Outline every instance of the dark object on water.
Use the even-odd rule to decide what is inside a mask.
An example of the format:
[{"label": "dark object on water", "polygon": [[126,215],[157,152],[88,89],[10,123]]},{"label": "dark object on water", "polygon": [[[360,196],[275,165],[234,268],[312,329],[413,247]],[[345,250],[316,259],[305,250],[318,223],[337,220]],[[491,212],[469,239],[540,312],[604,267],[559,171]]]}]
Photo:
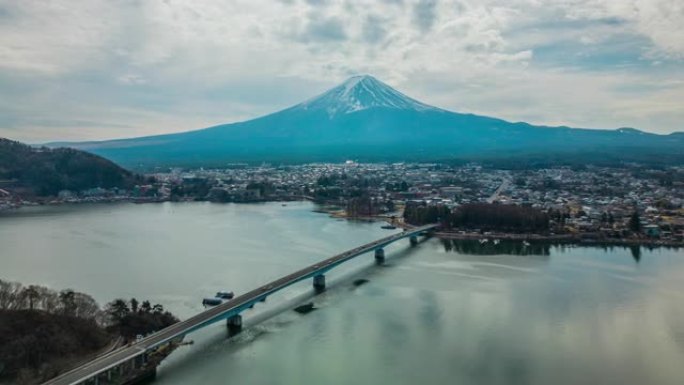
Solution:
[{"label": "dark object on water", "polygon": [[309,303],[301,305],[293,309],[295,311],[301,314],[305,314],[310,312],[314,310],[314,304],[313,302],[309,302]]},{"label": "dark object on water", "polygon": [[216,298],[225,299],[231,299],[234,297],[234,293],[232,291],[230,292],[217,292],[215,296]]},{"label": "dark object on water", "polygon": [[383,229],[393,230],[396,229],[396,226],[390,225],[385,225],[380,227]]},{"label": "dark object on water", "polygon": [[365,279],[358,279],[354,281],[353,282],[354,286],[360,286],[369,282],[369,280]]},{"label": "dark object on water", "polygon": [[222,302],[223,301],[219,298],[204,298],[202,302],[203,305],[206,306],[216,306],[221,304]]}]

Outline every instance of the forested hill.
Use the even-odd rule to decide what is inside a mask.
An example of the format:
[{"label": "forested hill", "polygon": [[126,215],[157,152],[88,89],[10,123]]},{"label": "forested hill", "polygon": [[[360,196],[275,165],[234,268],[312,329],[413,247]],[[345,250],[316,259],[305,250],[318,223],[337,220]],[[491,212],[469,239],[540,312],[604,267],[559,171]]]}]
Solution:
[{"label": "forested hill", "polygon": [[28,194],[34,194],[38,196],[50,196],[55,195],[61,190],[81,191],[86,189],[98,187],[107,188],[119,187],[124,188],[132,186],[139,177],[108,160],[96,155],[79,150],[64,148],[49,149],[44,147],[37,148],[18,142],[0,138],[0,188],[14,188]]}]

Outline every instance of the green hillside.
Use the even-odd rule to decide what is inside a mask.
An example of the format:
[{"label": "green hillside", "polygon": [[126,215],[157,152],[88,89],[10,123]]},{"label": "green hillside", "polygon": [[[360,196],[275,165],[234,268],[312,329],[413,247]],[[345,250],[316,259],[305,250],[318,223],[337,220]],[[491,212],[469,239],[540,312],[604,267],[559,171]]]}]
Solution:
[{"label": "green hillside", "polygon": [[61,190],[81,191],[86,189],[98,187],[107,188],[119,187],[124,188],[132,186],[139,177],[110,161],[99,156],[75,149],[63,148],[50,149],[45,147],[37,148],[18,142],[0,138],[0,180],[3,188],[14,188],[30,194],[41,196],[50,196],[55,195]]}]

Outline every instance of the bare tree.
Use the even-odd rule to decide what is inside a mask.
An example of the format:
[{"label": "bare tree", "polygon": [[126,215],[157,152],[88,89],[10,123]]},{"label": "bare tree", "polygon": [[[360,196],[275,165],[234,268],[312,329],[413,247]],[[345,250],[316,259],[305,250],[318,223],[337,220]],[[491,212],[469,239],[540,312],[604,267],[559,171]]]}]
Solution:
[{"label": "bare tree", "polygon": [[0,280],[0,309],[10,310],[21,309],[23,306],[21,293],[23,288],[21,284],[15,282],[11,282],[5,281]]},{"label": "bare tree", "polygon": [[75,292],[73,298],[74,307],[73,314],[74,316],[85,319],[97,319],[100,312],[100,308],[97,302],[90,295],[78,292]]},{"label": "bare tree", "polygon": [[28,302],[28,306],[29,310],[34,310],[35,306],[39,304],[36,303],[40,300],[41,293],[38,286],[34,285],[30,285],[22,290],[22,294],[21,295],[24,300]]}]

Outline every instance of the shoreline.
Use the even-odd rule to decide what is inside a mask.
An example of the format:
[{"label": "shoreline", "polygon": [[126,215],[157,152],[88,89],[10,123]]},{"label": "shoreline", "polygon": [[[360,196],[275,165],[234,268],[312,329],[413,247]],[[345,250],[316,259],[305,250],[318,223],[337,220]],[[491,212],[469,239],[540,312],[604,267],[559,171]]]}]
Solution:
[{"label": "shoreline", "polygon": [[155,198],[117,197],[112,197],[110,198],[95,198],[80,200],[67,200],[61,201],[57,200],[23,201],[18,203],[4,204],[0,204],[0,213],[12,212],[23,208],[38,207],[54,207],[75,205],[100,204],[126,203],[139,204],[155,204],[169,202],[178,203],[209,202],[219,204],[248,204],[273,203],[311,201],[305,197],[283,197],[282,199],[268,200],[235,201],[225,202],[219,202],[206,199],[194,199],[190,198],[177,200],[166,198]]},{"label": "shoreline", "polygon": [[583,238],[581,234],[568,234],[548,236],[537,234],[511,234],[507,233],[493,234],[464,234],[449,232],[437,232],[432,235],[441,239],[462,240],[471,240],[476,241],[487,240],[514,241],[535,243],[562,244],[593,246],[601,246],[605,245],[631,247],[632,246],[657,247],[672,247],[677,248],[684,247],[684,242],[669,240],[626,238]]},{"label": "shoreline", "polygon": [[[460,231],[438,231],[432,235],[443,239],[462,240],[491,240],[562,244],[594,246],[608,245],[629,247],[631,246],[684,248],[684,241],[638,238],[607,238],[598,233],[559,234],[551,235],[507,233],[491,233],[487,234],[473,233],[464,233]],[[130,203],[137,204],[173,202],[179,203],[190,202],[197,202],[197,200],[186,199],[182,200],[173,200],[166,198],[140,198],[122,197],[118,198],[93,199],[74,201],[53,201],[29,202],[0,206],[0,214],[17,210],[23,207],[56,206],[87,204]],[[391,221],[392,216],[382,215],[352,216],[347,215],[344,209],[327,210],[323,208],[312,211],[319,213],[326,214],[330,217],[340,220],[376,222],[384,222],[406,230],[415,226],[406,224],[401,216],[395,215],[395,221]],[[213,202],[218,204],[225,203],[245,204],[256,203],[308,201],[325,207],[325,202],[316,202],[307,197],[288,196],[278,200],[263,200],[244,202]],[[212,202],[207,199],[200,201]]]},{"label": "shoreline", "polygon": [[[684,241],[669,240],[642,238],[607,238],[598,233],[559,234],[551,235],[534,234],[500,233],[491,233],[487,234],[473,233],[463,233],[460,231],[440,231],[432,233],[432,236],[443,239],[468,241],[469,240],[479,241],[486,240],[511,241],[526,242],[541,244],[563,244],[583,246],[621,246],[628,247],[632,246],[684,248]],[[343,210],[329,212],[321,211],[320,212],[329,214],[331,218],[361,221],[378,222],[385,222],[402,229],[408,229],[416,227],[405,223],[401,217],[395,217],[398,219],[394,223],[390,222],[391,218],[384,216],[359,216],[351,217],[346,215]]]}]

